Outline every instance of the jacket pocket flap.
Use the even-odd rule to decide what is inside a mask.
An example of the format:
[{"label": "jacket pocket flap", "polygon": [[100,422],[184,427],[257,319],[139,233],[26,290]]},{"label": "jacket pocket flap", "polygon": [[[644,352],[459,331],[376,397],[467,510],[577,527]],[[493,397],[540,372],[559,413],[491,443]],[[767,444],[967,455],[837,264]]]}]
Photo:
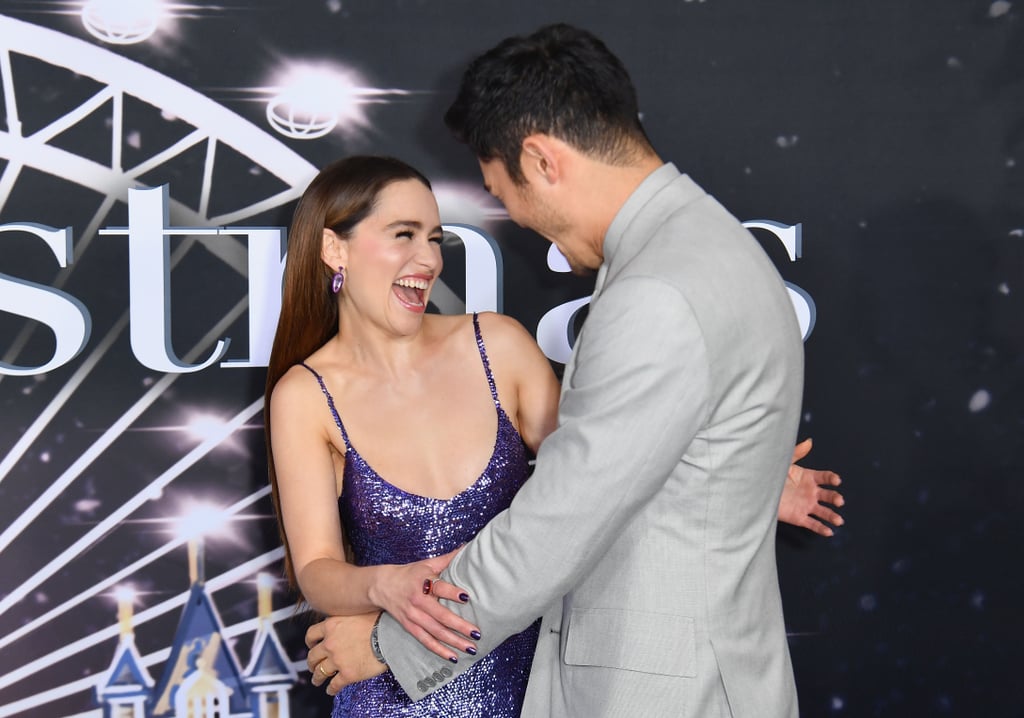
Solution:
[{"label": "jacket pocket flap", "polygon": [[564,662],[569,665],[598,666],[663,675],[690,677],[696,676],[694,621],[691,617],[627,610],[590,608],[571,609],[565,643]]}]

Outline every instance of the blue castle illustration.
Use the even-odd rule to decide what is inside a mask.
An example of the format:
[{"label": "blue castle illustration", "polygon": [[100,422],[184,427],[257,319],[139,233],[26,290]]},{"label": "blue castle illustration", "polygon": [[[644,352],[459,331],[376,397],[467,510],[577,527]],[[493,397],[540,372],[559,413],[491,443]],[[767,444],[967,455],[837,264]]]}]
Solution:
[{"label": "blue castle illustration", "polygon": [[258,627],[247,666],[243,669],[225,636],[223,624],[205,584],[202,540],[189,541],[190,590],[160,681],[153,681],[135,645],[131,598],[119,598],[118,612],[120,639],[110,666],[97,683],[95,697],[106,718],[289,718],[289,692],[298,677],[274,629],[271,614],[271,578],[261,575],[258,581]]}]

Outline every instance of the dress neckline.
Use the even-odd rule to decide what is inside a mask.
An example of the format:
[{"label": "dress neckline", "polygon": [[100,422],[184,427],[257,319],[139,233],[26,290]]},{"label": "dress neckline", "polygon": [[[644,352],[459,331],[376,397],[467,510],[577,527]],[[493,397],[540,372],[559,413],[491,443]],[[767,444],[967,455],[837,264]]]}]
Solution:
[{"label": "dress neckline", "polygon": [[351,464],[349,457],[357,459],[366,470],[370,479],[376,479],[394,490],[414,499],[427,502],[450,503],[477,487],[488,474],[494,464],[500,449],[503,425],[511,430],[516,440],[522,441],[521,436],[502,406],[498,397],[496,385],[493,376],[480,329],[478,313],[473,313],[472,321],[476,343],[497,415],[495,438],[490,456],[482,471],[473,482],[450,498],[438,498],[412,492],[401,488],[382,476],[356,449],[350,439],[338,412],[333,398],[322,376],[304,361],[299,364],[307,369],[316,379],[326,399],[333,418],[341,433],[346,449],[345,475],[343,484],[347,479]]},{"label": "dress neckline", "polygon": [[[450,503],[475,489],[489,474],[497,458],[501,439],[503,423],[510,428],[518,439],[518,432],[502,407],[498,406],[497,410],[498,418],[493,446],[491,454],[481,473],[467,486],[451,497],[445,498],[435,497],[417,493],[404,489],[385,478],[362,456],[350,441],[346,442],[346,455],[356,459],[362,464],[370,478],[375,479],[395,491],[418,501],[425,502]],[[349,472],[349,462],[346,458],[345,475]]]}]

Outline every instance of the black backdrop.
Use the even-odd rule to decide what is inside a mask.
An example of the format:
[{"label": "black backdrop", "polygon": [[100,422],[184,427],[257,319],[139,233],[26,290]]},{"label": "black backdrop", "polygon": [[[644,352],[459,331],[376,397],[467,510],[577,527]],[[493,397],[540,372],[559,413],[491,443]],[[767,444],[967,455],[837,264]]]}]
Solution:
[{"label": "black backdrop", "polygon": [[[440,120],[465,61],[505,36],[563,19],[594,30],[624,59],[638,86],[646,127],[657,149],[725,203],[739,218],[802,225],[802,255],[793,262],[772,235],[758,233],[785,278],[813,298],[817,323],[806,341],[807,371],[802,435],[816,440],[810,463],[843,474],[847,524],[828,540],[782,527],[778,544],[782,589],[804,716],[1024,715],[1021,548],[1024,388],[1024,33],[1019,4],[968,0],[904,0],[898,3],[690,0],[504,2],[496,0],[267,0],[169,6],[151,38],[119,45],[90,35],[77,2],[0,2],[4,111],[0,134],[0,223],[72,227],[74,261],[62,271],[38,236],[18,227],[0,232],[1,301],[15,279],[65,291],[87,307],[92,322],[83,350],[46,372],[0,378],[0,628],[0,716],[100,715],[93,698],[117,646],[114,583],[135,586],[135,645],[158,682],[175,635],[181,604],[154,611],[188,589],[185,553],[168,526],[196,498],[239,507],[226,535],[206,539],[206,580],[243,667],[253,646],[256,572],[281,573],[275,529],[267,496],[259,408],[263,370],[214,366],[188,373],[157,372],[138,361],[126,326],[131,268],[125,236],[95,232],[128,225],[127,188],[169,185],[172,226],[286,227],[296,194],[319,166],[345,153],[388,153],[410,161],[456,198],[442,204],[442,219],[482,227],[496,239],[503,260],[503,309],[533,330],[548,309],[589,294],[589,283],[545,268],[546,244],[486,209],[474,159],[448,137]],[[191,364],[207,358],[218,338],[234,338],[225,360],[247,358],[245,242],[172,237],[171,344]],[[296,61],[340,63],[360,77],[359,112],[315,140],[284,137],[267,121],[267,103],[283,85],[276,73]],[[11,299],[0,310],[0,362],[40,368],[55,354],[54,333]],[[183,411],[196,409],[236,418],[239,426],[179,467],[203,439],[188,436]],[[294,618],[280,581],[274,593],[275,627],[291,660],[301,665],[303,617]],[[293,715],[325,715],[324,701],[302,678],[291,691]],[[457,249],[448,249],[445,280],[460,295],[463,262]],[[189,136],[217,137],[215,157]],[[107,90],[113,99],[75,110]]]}]

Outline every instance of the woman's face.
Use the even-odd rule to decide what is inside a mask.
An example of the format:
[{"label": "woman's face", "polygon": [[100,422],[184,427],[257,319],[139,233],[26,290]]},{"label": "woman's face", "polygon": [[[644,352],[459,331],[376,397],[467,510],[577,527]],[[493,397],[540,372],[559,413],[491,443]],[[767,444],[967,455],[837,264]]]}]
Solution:
[{"label": "woman's face", "polygon": [[377,318],[401,333],[417,328],[425,311],[431,289],[442,268],[441,248],[442,232],[437,204],[432,192],[418,180],[410,179],[391,183],[379,193],[374,212],[356,226],[347,240],[341,242],[345,272],[344,298],[346,309]]}]

